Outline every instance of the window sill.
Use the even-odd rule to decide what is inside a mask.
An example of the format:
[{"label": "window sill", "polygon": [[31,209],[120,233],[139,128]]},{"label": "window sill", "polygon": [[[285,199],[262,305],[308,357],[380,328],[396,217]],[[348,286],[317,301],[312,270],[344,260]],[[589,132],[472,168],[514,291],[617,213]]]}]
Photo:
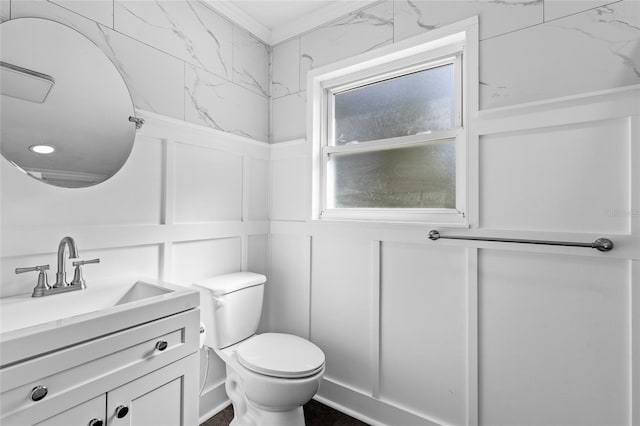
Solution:
[{"label": "window sill", "polygon": [[389,224],[412,224],[454,227],[469,227],[469,223],[463,213],[453,209],[431,209],[428,211],[421,209],[326,209],[321,213],[320,217],[314,220],[337,222],[337,221],[370,223],[375,222]]}]

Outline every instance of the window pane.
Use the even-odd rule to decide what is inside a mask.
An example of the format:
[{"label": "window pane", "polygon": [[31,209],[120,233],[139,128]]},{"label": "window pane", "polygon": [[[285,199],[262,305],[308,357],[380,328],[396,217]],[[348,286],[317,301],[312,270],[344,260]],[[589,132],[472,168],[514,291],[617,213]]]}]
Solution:
[{"label": "window pane", "polygon": [[454,74],[454,64],[448,64],[346,91],[334,94],[335,145],[343,145],[356,141],[361,142],[403,136],[414,135],[430,131],[450,129],[454,126],[455,103]]},{"label": "window pane", "polygon": [[330,154],[328,168],[328,208],[455,208],[455,139],[437,143],[375,151],[355,153],[338,153]]}]

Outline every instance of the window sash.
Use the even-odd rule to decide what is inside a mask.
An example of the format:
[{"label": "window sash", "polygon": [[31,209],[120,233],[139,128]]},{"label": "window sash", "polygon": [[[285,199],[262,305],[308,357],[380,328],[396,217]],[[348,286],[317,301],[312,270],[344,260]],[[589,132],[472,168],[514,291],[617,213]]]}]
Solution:
[{"label": "window sash", "polygon": [[[380,145],[376,147],[357,147],[352,149],[348,146],[326,147],[322,148],[321,191],[321,199],[320,218],[325,219],[363,220],[417,222],[425,222],[447,224],[454,224],[459,223],[465,218],[464,209],[464,199],[466,192],[460,190],[462,183],[459,171],[461,166],[467,163],[463,148],[466,137],[462,128],[439,132],[433,138],[408,141],[408,139],[415,139],[415,136],[396,138],[392,141],[388,140],[374,141]],[[371,207],[363,208],[340,208],[328,207],[329,201],[329,167],[330,155],[334,153],[358,153],[384,150],[402,147],[442,143],[452,140],[455,145],[456,155],[456,175],[455,184],[456,188],[455,203],[455,208],[424,208],[420,207],[408,208],[375,208]],[[405,141],[396,141],[396,139],[405,139]]]},{"label": "window sash", "polygon": [[322,147],[322,155],[326,156],[333,153],[351,153],[372,151],[376,151],[404,146],[431,143],[436,143],[443,140],[454,139],[464,130],[461,128],[449,129],[451,130],[437,131],[428,133],[369,141],[336,146],[326,146]]},{"label": "window sash", "polygon": [[[463,50],[460,50],[457,54],[440,59],[421,63],[368,77],[350,81],[337,86],[333,86],[325,89],[326,115],[326,125],[323,127],[325,132],[323,146],[336,146],[335,135],[335,95],[350,90],[358,88],[415,73],[447,65],[453,64],[454,68],[454,124],[453,128],[461,128],[463,123],[462,110],[462,64]],[[365,141],[364,143],[370,143],[373,141]]]}]

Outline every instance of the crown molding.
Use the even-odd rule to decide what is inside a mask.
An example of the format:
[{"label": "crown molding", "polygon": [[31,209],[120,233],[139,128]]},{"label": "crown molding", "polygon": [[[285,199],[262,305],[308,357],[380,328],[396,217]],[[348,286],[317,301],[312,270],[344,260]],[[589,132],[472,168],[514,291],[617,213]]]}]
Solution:
[{"label": "crown molding", "polygon": [[207,6],[248,31],[268,45],[272,45],[272,30],[259,22],[228,0],[201,0]]},{"label": "crown molding", "polygon": [[320,26],[326,23],[358,10],[365,8],[381,0],[368,0],[346,1],[334,2],[302,17],[291,21],[278,27],[271,29],[256,20],[234,4],[232,0],[202,0],[204,4],[233,22],[242,27],[267,44],[272,46]]},{"label": "crown molding", "polygon": [[272,45],[274,45],[294,37],[353,12],[367,7],[380,0],[358,0],[356,1],[346,1],[334,2],[302,17],[275,28],[272,31]]}]

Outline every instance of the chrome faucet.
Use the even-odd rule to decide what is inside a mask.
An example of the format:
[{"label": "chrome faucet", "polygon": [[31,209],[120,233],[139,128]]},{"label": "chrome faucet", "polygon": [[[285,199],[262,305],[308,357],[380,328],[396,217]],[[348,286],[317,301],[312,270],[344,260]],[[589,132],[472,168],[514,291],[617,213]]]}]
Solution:
[{"label": "chrome faucet", "polygon": [[82,266],[86,264],[99,263],[101,259],[96,259],[72,262],[75,268],[74,277],[70,284],[66,282],[66,264],[65,253],[68,248],[69,258],[73,259],[78,258],[78,251],[74,239],[66,235],[59,243],[57,256],[58,268],[56,275],[56,281],[53,286],[49,286],[46,272],[49,268],[49,265],[41,265],[33,267],[21,268],[16,268],[15,274],[32,271],[38,271],[39,273],[37,284],[33,290],[32,297],[38,297],[86,288],[86,284],[82,274]]},{"label": "chrome faucet", "polygon": [[69,285],[66,281],[66,262],[64,258],[65,250],[68,246],[69,253],[69,257],[74,259],[78,258],[78,253],[76,243],[72,237],[66,236],[60,242],[58,247],[57,258],[57,266],[56,281],[53,286],[54,288],[65,287]]}]

